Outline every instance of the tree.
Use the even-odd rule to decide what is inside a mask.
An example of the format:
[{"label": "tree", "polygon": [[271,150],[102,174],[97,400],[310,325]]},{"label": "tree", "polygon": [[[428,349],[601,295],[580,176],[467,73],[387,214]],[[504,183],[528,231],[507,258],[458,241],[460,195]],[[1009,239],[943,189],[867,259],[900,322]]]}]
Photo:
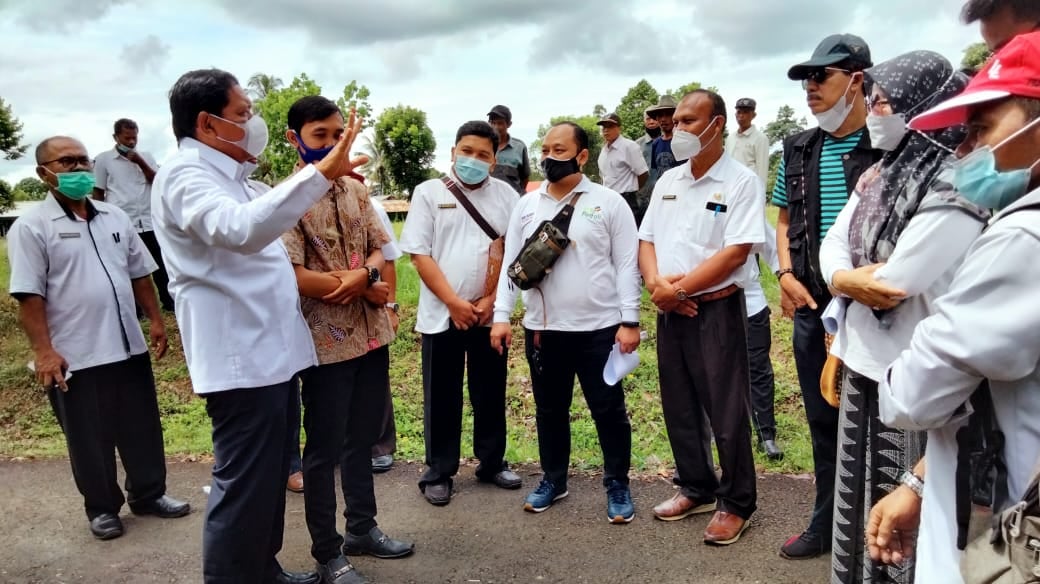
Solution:
[{"label": "tree", "polygon": [[288,125],[288,111],[295,102],[302,97],[321,94],[322,88],[304,73],[300,73],[286,88],[272,90],[254,103],[254,107],[266,122],[270,136],[269,144],[259,160],[259,166],[253,177],[272,185],[288,176],[292,171],[298,159],[298,151],[284,138]]},{"label": "tree", "polygon": [[[532,159],[532,178],[537,170],[540,177],[540,165],[542,142],[545,136],[554,125],[566,121],[574,122],[583,128],[589,136],[589,159],[582,169],[584,174],[596,182],[602,181],[598,165],[598,158],[604,142],[599,127],[595,124],[600,118],[595,115],[587,115],[583,116],[558,116],[551,118],[550,123],[539,127],[536,140],[531,145],[529,149]],[[642,121],[639,125],[642,129]]]},{"label": "tree", "polygon": [[45,198],[49,190],[46,184],[36,177],[28,177],[18,182],[13,188],[13,198],[18,201],[41,200]]},{"label": "tree", "polygon": [[362,120],[362,127],[367,128],[372,126],[373,122],[371,118],[372,114],[372,109],[368,99],[370,95],[370,91],[366,86],[357,84],[356,80],[353,80],[343,88],[343,96],[337,99],[337,104],[345,116],[349,118],[349,113],[351,109],[355,109],[357,114]]},{"label": "tree", "polygon": [[6,104],[2,98],[0,98],[0,150],[4,155],[4,159],[9,160],[15,160],[21,158],[29,148],[29,144],[20,144],[23,138],[22,131],[22,123],[15,117],[9,104]]},{"label": "tree", "polygon": [[377,146],[372,136],[368,134],[361,135],[361,148],[360,152],[356,152],[354,156],[366,155],[369,161],[356,169],[359,173],[365,176],[370,186],[381,186],[387,183],[388,179],[381,151]]},{"label": "tree", "polygon": [[641,79],[635,86],[631,87],[614,110],[622,120],[622,134],[631,139],[636,139],[645,133],[644,122],[644,111],[658,102],[659,94],[647,80]]},{"label": "tree", "polygon": [[980,42],[968,46],[964,50],[964,56],[961,63],[961,67],[974,73],[981,69],[993,54],[985,43]]},{"label": "tree", "polygon": [[593,109],[593,115],[601,118],[610,112],[607,111],[604,105],[600,104],[596,104]]},{"label": "tree", "polygon": [[[795,119],[794,109],[787,105],[783,105],[779,108],[776,119],[766,125],[764,132],[769,139],[771,146],[775,146],[789,136],[804,130],[808,124],[805,118]],[[770,154],[769,171],[766,188],[767,194],[772,192],[776,179],[780,162],[782,158],[782,149],[778,149]]]},{"label": "tree", "polygon": [[247,91],[251,94],[253,98],[259,100],[264,98],[271,93],[283,87],[283,81],[279,78],[271,75],[260,73],[255,73],[249,80],[247,86]]},{"label": "tree", "polygon": [[[701,83],[695,81],[680,86],[673,90],[667,92],[667,94],[673,96],[678,102],[686,94],[696,90],[702,89]],[[709,87],[708,90],[716,91],[715,87]]]},{"label": "tree", "polygon": [[13,190],[7,182],[0,180],[0,213],[5,212],[14,207],[14,203]]},{"label": "tree", "polygon": [[409,200],[414,187],[427,179],[429,168],[433,160],[436,144],[433,132],[428,125],[426,115],[423,111],[405,105],[399,105],[385,109],[379,116],[374,127],[375,133],[375,144],[381,153],[389,184],[382,184],[383,192],[393,191],[406,194]]}]

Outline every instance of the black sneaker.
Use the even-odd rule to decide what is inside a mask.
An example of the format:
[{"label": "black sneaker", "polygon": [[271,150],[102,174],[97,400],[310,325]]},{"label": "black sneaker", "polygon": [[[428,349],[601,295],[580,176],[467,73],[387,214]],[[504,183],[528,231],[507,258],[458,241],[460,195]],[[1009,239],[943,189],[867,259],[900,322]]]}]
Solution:
[{"label": "black sneaker", "polygon": [[824,539],[820,534],[807,530],[801,534],[790,538],[781,547],[779,553],[780,557],[791,560],[809,559],[818,557],[831,551],[831,543],[830,538]]}]

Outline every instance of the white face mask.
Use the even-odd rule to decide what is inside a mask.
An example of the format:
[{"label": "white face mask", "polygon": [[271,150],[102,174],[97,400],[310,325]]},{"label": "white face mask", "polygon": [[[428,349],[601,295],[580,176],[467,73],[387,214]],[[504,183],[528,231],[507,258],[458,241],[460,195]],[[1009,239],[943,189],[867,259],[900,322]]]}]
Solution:
[{"label": "white face mask", "polygon": [[678,129],[674,130],[670,146],[673,155],[676,161],[688,160],[695,157],[702,151],[704,146],[710,144],[718,137],[718,133],[707,143],[702,145],[701,138],[705,132],[709,131],[714,124],[716,117],[711,121],[701,134],[697,135]]},{"label": "white face mask", "polygon": [[265,149],[269,140],[269,133],[266,123],[262,117],[255,114],[244,123],[240,123],[225,119],[210,113],[211,116],[237,126],[243,130],[244,136],[239,140],[235,141],[222,138],[218,133],[217,138],[228,143],[236,145],[254,157],[258,157]]},{"label": "white face mask", "polygon": [[903,139],[908,133],[907,123],[901,114],[882,116],[867,114],[866,124],[872,145],[875,149],[886,151],[892,151],[898,148]]},{"label": "white face mask", "polygon": [[829,110],[813,115],[817,119],[818,125],[822,130],[828,133],[832,133],[838,130],[845,121],[851,112],[854,106],[854,100],[848,98],[848,94],[854,80],[850,78],[849,84],[843,94]]}]

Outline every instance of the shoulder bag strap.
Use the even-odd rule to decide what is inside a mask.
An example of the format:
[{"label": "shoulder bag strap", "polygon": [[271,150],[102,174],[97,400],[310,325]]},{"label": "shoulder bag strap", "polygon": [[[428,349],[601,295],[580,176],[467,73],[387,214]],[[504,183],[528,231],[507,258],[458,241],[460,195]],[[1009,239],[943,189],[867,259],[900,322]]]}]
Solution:
[{"label": "shoulder bag strap", "polygon": [[461,191],[458,185],[450,177],[442,177],[441,179],[446,188],[451,192],[462,205],[471,217],[492,241],[499,239],[500,235],[495,230],[477,210],[470,200]]}]

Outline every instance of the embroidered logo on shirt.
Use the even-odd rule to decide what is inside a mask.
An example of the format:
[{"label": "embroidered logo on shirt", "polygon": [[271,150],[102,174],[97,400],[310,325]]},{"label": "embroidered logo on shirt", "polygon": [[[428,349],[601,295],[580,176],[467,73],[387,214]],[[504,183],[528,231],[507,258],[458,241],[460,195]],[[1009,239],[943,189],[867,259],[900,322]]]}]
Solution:
[{"label": "embroidered logo on shirt", "polygon": [[534,213],[526,213],[528,214],[524,214],[521,218],[521,226],[523,226],[529,223],[533,220],[534,216]]},{"label": "embroidered logo on shirt", "polygon": [[598,221],[602,220],[602,209],[599,205],[594,207],[586,207],[582,212],[582,216],[586,219],[590,221]]}]

